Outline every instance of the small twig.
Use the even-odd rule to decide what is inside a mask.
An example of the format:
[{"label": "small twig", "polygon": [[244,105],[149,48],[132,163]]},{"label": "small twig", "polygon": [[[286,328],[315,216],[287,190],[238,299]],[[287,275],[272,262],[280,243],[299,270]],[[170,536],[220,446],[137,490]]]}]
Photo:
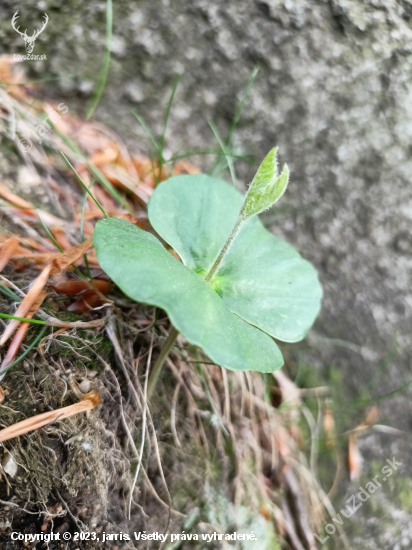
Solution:
[{"label": "small twig", "polygon": [[39,310],[40,315],[45,318],[48,326],[64,327],[71,328],[82,328],[80,329],[98,327],[103,325],[109,320],[110,314],[100,319],[89,321],[88,322],[78,321],[70,322],[62,321],[54,317],[47,314],[42,310]]}]

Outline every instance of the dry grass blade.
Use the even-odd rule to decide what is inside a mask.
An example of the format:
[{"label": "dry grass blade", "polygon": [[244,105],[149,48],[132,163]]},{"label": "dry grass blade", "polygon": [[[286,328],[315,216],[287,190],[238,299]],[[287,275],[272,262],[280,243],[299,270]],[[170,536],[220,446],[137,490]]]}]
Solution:
[{"label": "dry grass blade", "polygon": [[100,394],[96,389],[83,396],[80,402],[72,405],[31,417],[6,428],[0,431],[0,443],[24,434],[30,431],[38,429],[51,423],[68,417],[78,413],[87,411],[92,409],[96,406],[100,404]]},{"label": "dry grass blade", "polygon": [[148,356],[147,363],[143,396],[143,413],[142,432],[142,436],[140,449],[138,453],[139,459],[132,485],[130,492],[129,503],[129,521],[131,517],[131,512],[133,493],[135,488],[143,458],[143,452],[144,448],[146,427],[147,407],[147,393],[148,375],[151,362],[152,353],[153,349],[153,344],[154,334],[152,333],[151,343]]},{"label": "dry grass blade", "polygon": [[54,317],[47,314],[43,311],[41,311],[42,316],[46,321],[48,326],[85,329],[86,328],[92,328],[99,327],[105,324],[108,320],[110,316],[106,316],[100,319],[85,322],[81,321],[76,321],[72,322],[66,321],[62,321]]},{"label": "dry grass blade", "polygon": [[12,236],[4,242],[0,251],[0,273],[8,262],[13,256],[19,247],[19,240]]},{"label": "dry grass blade", "polygon": [[326,443],[328,447],[333,447],[335,444],[335,422],[332,410],[330,406],[331,400],[327,399],[325,402],[324,414],[323,419],[323,428],[326,435]]},{"label": "dry grass blade", "polygon": [[[49,277],[52,268],[51,264],[44,268],[40,275],[34,280],[27,294],[19,306],[15,314],[16,317],[26,317],[29,312],[38,298]],[[0,345],[3,345],[19,326],[20,322],[14,319],[12,319],[6,328],[0,340]]]}]

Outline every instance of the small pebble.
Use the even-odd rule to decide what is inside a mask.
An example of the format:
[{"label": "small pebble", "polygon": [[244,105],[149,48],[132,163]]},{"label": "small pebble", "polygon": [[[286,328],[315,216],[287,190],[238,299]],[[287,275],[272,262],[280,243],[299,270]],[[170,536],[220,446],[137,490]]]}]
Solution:
[{"label": "small pebble", "polygon": [[17,465],[13,457],[10,453],[7,453],[4,457],[2,463],[3,471],[7,474],[12,478],[14,478],[17,472]]},{"label": "small pebble", "polygon": [[88,393],[90,390],[90,381],[86,380],[84,380],[79,384],[79,388],[82,393]]}]

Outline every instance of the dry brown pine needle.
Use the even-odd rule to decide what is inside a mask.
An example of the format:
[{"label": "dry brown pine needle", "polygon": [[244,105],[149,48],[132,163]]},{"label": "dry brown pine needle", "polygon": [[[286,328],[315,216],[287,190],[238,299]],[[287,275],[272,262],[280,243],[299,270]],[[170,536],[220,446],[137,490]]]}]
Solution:
[{"label": "dry brown pine needle", "polygon": [[78,413],[93,409],[96,406],[100,404],[100,395],[98,390],[93,390],[83,396],[81,401],[78,403],[52,411],[40,414],[12,425],[0,431],[0,443],[24,434],[30,431],[35,430],[52,423],[63,419]]}]

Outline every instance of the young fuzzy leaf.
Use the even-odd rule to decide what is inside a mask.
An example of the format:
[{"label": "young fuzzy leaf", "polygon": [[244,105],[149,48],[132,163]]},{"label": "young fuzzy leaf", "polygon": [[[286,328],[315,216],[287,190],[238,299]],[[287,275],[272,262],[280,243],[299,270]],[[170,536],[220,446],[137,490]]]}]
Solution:
[{"label": "young fuzzy leaf", "polygon": [[289,171],[287,165],[285,165],[279,177],[278,173],[277,158],[277,147],[271,150],[260,165],[256,174],[247,192],[242,210],[242,218],[246,219],[267,209],[273,205],[283,194],[287,188],[289,176]]}]

